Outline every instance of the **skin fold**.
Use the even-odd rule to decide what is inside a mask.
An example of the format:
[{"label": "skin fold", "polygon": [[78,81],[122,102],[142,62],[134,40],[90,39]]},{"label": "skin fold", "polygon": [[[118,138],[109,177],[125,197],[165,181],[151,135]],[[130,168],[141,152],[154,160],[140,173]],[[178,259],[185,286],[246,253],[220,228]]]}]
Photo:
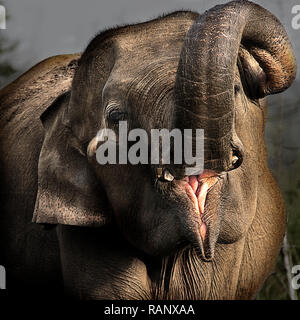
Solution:
[{"label": "skin fold", "polygon": [[[285,231],[285,211],[280,191],[268,167],[264,133],[266,110],[265,96],[286,90],[295,78],[296,68],[293,51],[283,27],[275,17],[263,8],[248,1],[234,1],[200,14],[187,11],[179,11],[148,22],[111,29],[98,34],[89,44],[83,53],[51,57],[35,66],[0,92],[1,118],[1,165],[0,264],[6,266],[10,287],[17,289],[30,287],[36,294],[63,293],[81,299],[253,299],[275,263]],[[129,129],[142,128],[149,133],[151,129],[204,129],[205,171],[201,176],[185,177],[186,164],[136,165],[127,164],[100,165],[96,160],[97,141],[95,137],[100,129],[110,128],[118,135],[116,120],[127,120]]]}]

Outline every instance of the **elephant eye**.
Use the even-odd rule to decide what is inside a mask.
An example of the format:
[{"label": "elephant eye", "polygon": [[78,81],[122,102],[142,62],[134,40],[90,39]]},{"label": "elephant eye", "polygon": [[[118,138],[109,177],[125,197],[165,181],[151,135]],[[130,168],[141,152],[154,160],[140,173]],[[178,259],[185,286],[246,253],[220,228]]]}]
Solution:
[{"label": "elephant eye", "polygon": [[236,96],[240,91],[241,90],[240,85],[236,84],[234,87],[234,92]]},{"label": "elephant eye", "polygon": [[127,114],[126,112],[123,112],[119,110],[111,110],[110,112],[109,110],[108,117],[107,116],[109,123],[114,124],[118,124],[120,120],[121,121],[126,120]]}]

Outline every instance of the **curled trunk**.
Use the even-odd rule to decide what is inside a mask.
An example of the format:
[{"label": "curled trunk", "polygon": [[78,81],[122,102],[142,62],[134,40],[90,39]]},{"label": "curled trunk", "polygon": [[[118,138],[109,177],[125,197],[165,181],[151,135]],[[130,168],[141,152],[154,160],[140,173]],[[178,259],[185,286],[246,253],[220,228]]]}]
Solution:
[{"label": "curled trunk", "polygon": [[176,110],[175,115],[175,127],[182,129],[188,128],[193,129],[200,128],[204,129],[204,152],[205,168],[220,171],[231,170],[235,150],[243,149],[234,131],[234,114],[235,110],[234,99],[234,78],[240,47],[245,48],[259,64],[263,71],[263,75],[260,79],[257,94],[257,98],[282,91],[289,87],[295,77],[296,71],[295,60],[292,49],[285,31],[280,22],[270,13],[258,5],[247,1],[234,1],[227,4],[217,6],[199,16],[186,35],[178,67],[175,89]]}]

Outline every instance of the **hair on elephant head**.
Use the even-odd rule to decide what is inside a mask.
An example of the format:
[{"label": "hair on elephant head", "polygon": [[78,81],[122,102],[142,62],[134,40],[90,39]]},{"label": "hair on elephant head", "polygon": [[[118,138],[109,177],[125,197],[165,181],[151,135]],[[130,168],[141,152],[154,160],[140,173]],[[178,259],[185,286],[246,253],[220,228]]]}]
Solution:
[{"label": "hair on elephant head", "polygon": [[[117,28],[100,33],[90,43],[80,58],[70,90],[57,99],[41,118],[45,129],[45,136],[39,160],[39,184],[34,216],[34,222],[100,227],[112,222],[131,245],[147,256],[161,258],[173,265],[162,276],[168,283],[168,290],[175,298],[192,297],[218,297],[217,292],[204,285],[217,270],[226,269],[228,274],[232,265],[247,265],[253,260],[254,266],[247,274],[239,273],[232,281],[235,291],[229,297],[243,295],[246,286],[249,297],[256,292],[275,260],[284,234],[285,220],[281,196],[268,168],[264,136],[265,113],[265,96],[285,91],[295,79],[296,66],[292,48],[283,26],[271,13],[256,4],[246,1],[234,1],[213,8],[201,14],[185,11],[176,12],[148,22]],[[128,130],[141,128],[150,134],[151,129],[204,129],[204,172],[196,175],[185,175],[186,164],[110,164],[100,165],[96,159],[96,151],[101,143],[95,140],[99,129],[112,129],[118,137],[119,132],[117,122],[127,120]],[[182,283],[172,282],[178,274],[190,275],[182,278]],[[190,293],[180,290],[181,286],[192,288]]]}]

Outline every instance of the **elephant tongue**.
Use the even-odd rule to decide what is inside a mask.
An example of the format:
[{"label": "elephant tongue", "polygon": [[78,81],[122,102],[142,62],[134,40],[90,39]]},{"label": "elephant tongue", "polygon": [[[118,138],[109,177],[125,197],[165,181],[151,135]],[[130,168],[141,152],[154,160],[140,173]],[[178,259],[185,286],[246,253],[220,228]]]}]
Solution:
[{"label": "elephant tongue", "polygon": [[206,225],[203,220],[203,216],[204,212],[206,198],[208,190],[215,184],[218,180],[217,176],[215,172],[211,170],[204,170],[201,175],[195,176],[196,175],[186,177],[186,181],[188,182],[186,190],[188,195],[192,201],[200,217],[201,222],[200,229],[200,234],[203,240],[205,239],[206,231]]}]

